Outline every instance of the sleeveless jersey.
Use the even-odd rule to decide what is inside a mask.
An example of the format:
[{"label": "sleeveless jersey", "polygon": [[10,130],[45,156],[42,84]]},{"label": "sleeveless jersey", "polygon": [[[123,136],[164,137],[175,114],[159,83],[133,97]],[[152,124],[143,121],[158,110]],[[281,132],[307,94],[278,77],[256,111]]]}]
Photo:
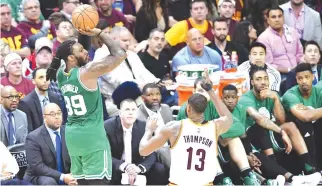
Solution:
[{"label": "sleeveless jersey", "polygon": [[[207,29],[205,33],[202,33],[204,37],[205,43],[205,45],[209,45],[206,43],[211,43],[212,39],[213,41],[214,36],[212,32],[212,27],[210,22],[208,21],[207,20],[205,24],[207,24]],[[173,48],[174,52],[176,53],[186,46],[186,42],[183,42],[179,43],[175,46]],[[193,28],[194,28],[189,19],[189,18],[185,20],[187,24],[188,31]]]},{"label": "sleeveless jersey", "polygon": [[[212,31],[212,27],[210,22],[208,21],[206,21],[208,25],[208,27],[205,33],[202,33],[204,36],[207,42],[211,42],[214,38],[214,35]],[[194,28],[191,23],[189,19],[187,19],[186,22],[187,22],[188,30],[192,29],[193,28]]]},{"label": "sleeveless jersey", "polygon": [[79,73],[80,69],[76,68],[72,69],[69,73],[65,73],[61,67],[58,71],[57,76],[58,85],[63,94],[67,109],[68,113],[68,117],[66,125],[66,143],[70,156],[81,156],[89,154],[97,151],[104,150],[110,150],[108,144],[108,140],[105,133],[103,117],[103,111],[102,100],[99,88],[95,89],[89,89],[81,82]]},{"label": "sleeveless jersey", "polygon": [[182,125],[179,134],[175,143],[171,148],[171,158],[170,177],[169,179],[170,183],[178,185],[194,185],[198,186],[205,185],[212,183],[216,175],[217,142],[216,137],[216,131],[215,124],[212,120],[205,124],[196,124],[189,119],[185,119],[180,121]]}]

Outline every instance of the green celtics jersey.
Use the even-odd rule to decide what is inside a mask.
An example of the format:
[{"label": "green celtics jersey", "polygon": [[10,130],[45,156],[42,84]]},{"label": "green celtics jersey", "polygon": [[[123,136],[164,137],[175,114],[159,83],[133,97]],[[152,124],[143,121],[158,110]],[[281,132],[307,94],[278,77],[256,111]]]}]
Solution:
[{"label": "green celtics jersey", "polygon": [[82,83],[80,79],[79,68],[73,68],[69,73],[65,73],[63,69],[59,69],[57,76],[58,85],[63,94],[67,109],[68,113],[68,117],[66,127],[66,141],[67,147],[71,156],[83,156],[97,151],[104,150],[108,150],[108,143],[104,127],[103,115],[103,111],[102,100],[99,88],[95,89],[89,89]]},{"label": "green celtics jersey", "polygon": [[[229,130],[225,133],[220,136],[224,139],[227,138],[232,138],[237,137],[245,133],[245,129],[244,124],[241,123],[237,116],[239,116],[243,115],[238,113],[240,112],[237,108],[236,112],[236,116],[235,116],[233,111],[233,123]],[[220,117],[212,101],[209,101],[207,105],[206,109],[204,113],[204,119],[208,121],[215,120],[213,119],[217,119]],[[181,107],[179,112],[178,115],[177,120],[187,119],[186,111],[186,107],[187,103],[184,103]]]},{"label": "green celtics jersey", "polygon": [[[207,105],[206,109],[204,113],[204,119],[208,121],[209,121],[219,118],[219,114],[218,114],[214,105],[212,101],[209,101]],[[178,114],[177,119],[178,120],[186,119],[187,118],[186,111],[187,102],[183,104],[180,109]]]},{"label": "green celtics jersey", "polygon": [[320,81],[316,84],[316,87],[322,88],[322,80]]},{"label": "green celtics jersey", "polygon": [[295,119],[293,115],[291,114],[290,109],[294,106],[301,103],[311,109],[315,109],[320,108],[322,107],[322,87],[312,86],[312,91],[310,97],[306,99],[303,98],[299,89],[298,84],[287,91],[282,98],[282,102],[285,109],[287,113],[287,116],[290,117],[291,120]]},{"label": "green celtics jersey", "polygon": [[235,108],[232,113],[233,116],[237,118],[238,118],[238,119],[243,125],[245,128],[246,122],[246,120],[247,112],[245,107],[237,103],[236,107]]},{"label": "green celtics jersey", "polygon": [[233,124],[232,125],[227,132],[221,135],[221,136],[223,139],[227,138],[231,138],[238,137],[244,134],[245,133],[246,117],[246,109],[241,105],[237,104],[235,108],[232,113],[233,120]]},{"label": "green celtics jersey", "polygon": [[[257,110],[260,114],[272,120],[273,118],[273,112],[274,104],[274,100],[269,98],[262,100],[257,99],[254,94],[253,91],[254,90],[249,90],[249,91],[242,95],[239,100],[239,104],[240,104],[245,107],[246,111],[248,107],[252,107]],[[255,120],[248,116],[246,120],[246,128],[247,128],[255,124]]]}]

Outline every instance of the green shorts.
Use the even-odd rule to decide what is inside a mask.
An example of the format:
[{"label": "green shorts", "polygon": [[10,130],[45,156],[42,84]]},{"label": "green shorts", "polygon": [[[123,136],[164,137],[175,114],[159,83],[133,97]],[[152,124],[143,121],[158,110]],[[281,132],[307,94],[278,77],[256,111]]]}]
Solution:
[{"label": "green shorts", "polygon": [[109,180],[111,180],[112,172],[112,161],[111,154],[110,150],[102,150],[83,156],[71,156],[71,173],[75,179],[85,179],[89,180],[92,179],[103,179],[104,177]]},{"label": "green shorts", "polygon": [[238,137],[244,134],[245,132],[245,128],[243,124],[239,122],[234,122],[226,133],[222,134],[221,137],[223,139],[229,138],[233,138]]}]

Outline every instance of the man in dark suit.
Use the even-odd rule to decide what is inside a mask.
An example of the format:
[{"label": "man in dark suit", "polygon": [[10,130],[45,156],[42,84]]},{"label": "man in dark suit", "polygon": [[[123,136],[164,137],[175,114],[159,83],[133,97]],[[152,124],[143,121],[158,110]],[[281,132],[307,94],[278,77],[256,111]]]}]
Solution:
[{"label": "man in dark suit", "polygon": [[[304,51],[304,61],[305,63],[309,63],[311,65],[314,77],[313,84],[314,85],[316,85],[318,81],[322,80],[322,65],[320,64],[318,64],[321,58],[321,50],[318,44],[314,41],[309,41],[305,44]],[[284,85],[285,86],[284,91],[283,93],[294,86],[297,85],[296,74],[294,69],[288,73],[288,75],[286,81]]]},{"label": "man in dark suit", "polygon": [[57,104],[53,103],[48,103],[45,107],[43,116],[45,124],[28,134],[26,140],[25,146],[26,150],[26,154],[28,165],[24,179],[36,185],[55,185],[64,183],[67,184],[76,184],[76,180],[70,174],[70,159],[66,145],[65,140],[65,127],[61,125],[62,123],[62,112],[60,108]]},{"label": "man in dark suit", "polygon": [[43,109],[47,104],[51,102],[60,105],[60,101],[56,94],[49,92],[48,93],[49,81],[46,81],[46,72],[47,70],[43,68],[38,68],[33,71],[32,75],[33,81],[32,79],[33,85],[34,83],[36,87],[34,91],[33,91],[21,100],[18,108],[22,111],[26,113],[28,120],[28,131],[30,132],[34,130],[43,125],[44,121],[42,116],[43,114]]},{"label": "man in dark suit", "polygon": [[[156,162],[156,156],[154,153],[146,157],[139,156],[139,143],[145,132],[145,122],[137,120],[137,106],[135,102],[136,97],[125,94],[133,94],[134,91],[126,90],[122,89],[122,83],[114,92],[112,96],[115,103],[120,111],[120,115],[109,119],[104,124],[107,136],[111,145],[112,159],[112,167],[113,171],[111,184],[120,184],[122,177],[122,172],[127,174],[129,183],[133,182],[138,175],[145,175],[147,180],[147,184],[158,185],[164,185],[168,183],[168,172],[163,164]],[[118,98],[114,99],[116,95]],[[138,88],[136,90],[140,91]]]},{"label": "man in dark suit", "polygon": [[1,108],[1,112],[0,135],[0,141],[2,141],[5,146],[11,146],[15,144],[24,143],[27,135],[27,126],[28,126],[26,114],[18,109],[17,108],[18,103],[19,105],[20,96],[18,92],[13,87],[9,86],[4,86],[1,90],[2,103],[0,107]]},{"label": "man in dark suit", "polygon": [[[144,102],[144,103],[139,106],[138,113],[138,120],[140,120],[146,122],[149,117],[157,117],[158,127],[157,131],[159,131],[161,128],[163,126],[169,122],[173,120],[172,112],[171,108],[167,105],[165,104],[161,104],[161,100],[162,98],[160,89],[157,85],[153,83],[149,83],[144,86],[142,90],[142,98]],[[171,162],[170,153],[170,149],[168,144],[165,145],[165,146],[156,151],[157,159],[157,161],[162,163],[168,168],[166,169],[170,169]]]}]

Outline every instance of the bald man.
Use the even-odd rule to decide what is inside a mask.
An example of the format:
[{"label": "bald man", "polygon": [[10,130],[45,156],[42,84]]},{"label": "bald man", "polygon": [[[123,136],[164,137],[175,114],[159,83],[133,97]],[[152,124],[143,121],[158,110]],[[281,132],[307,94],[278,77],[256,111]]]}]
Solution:
[{"label": "bald man", "polygon": [[65,128],[62,124],[62,112],[60,108],[57,104],[53,103],[48,103],[44,108],[43,116],[44,120],[44,125],[38,128],[27,135],[25,146],[28,165],[24,179],[36,185],[47,185],[70,184],[77,184],[76,179],[74,179],[70,173],[70,159],[66,145],[65,140]]},{"label": "bald man", "polygon": [[1,97],[2,101],[1,108],[1,116],[0,135],[0,139],[6,147],[7,146],[11,146],[15,144],[24,143],[27,135],[27,126],[28,126],[26,114],[18,109],[17,108],[18,105],[20,100],[20,96],[16,89],[11,86],[6,86],[1,89]]},{"label": "bald man", "polygon": [[222,63],[221,56],[214,50],[206,46],[204,46],[204,37],[201,33],[200,31],[195,28],[193,28],[188,31],[187,36],[187,46],[180,50],[174,57],[172,61],[172,71],[177,75],[180,66],[192,64],[206,64],[217,65],[217,70],[221,70]]}]

